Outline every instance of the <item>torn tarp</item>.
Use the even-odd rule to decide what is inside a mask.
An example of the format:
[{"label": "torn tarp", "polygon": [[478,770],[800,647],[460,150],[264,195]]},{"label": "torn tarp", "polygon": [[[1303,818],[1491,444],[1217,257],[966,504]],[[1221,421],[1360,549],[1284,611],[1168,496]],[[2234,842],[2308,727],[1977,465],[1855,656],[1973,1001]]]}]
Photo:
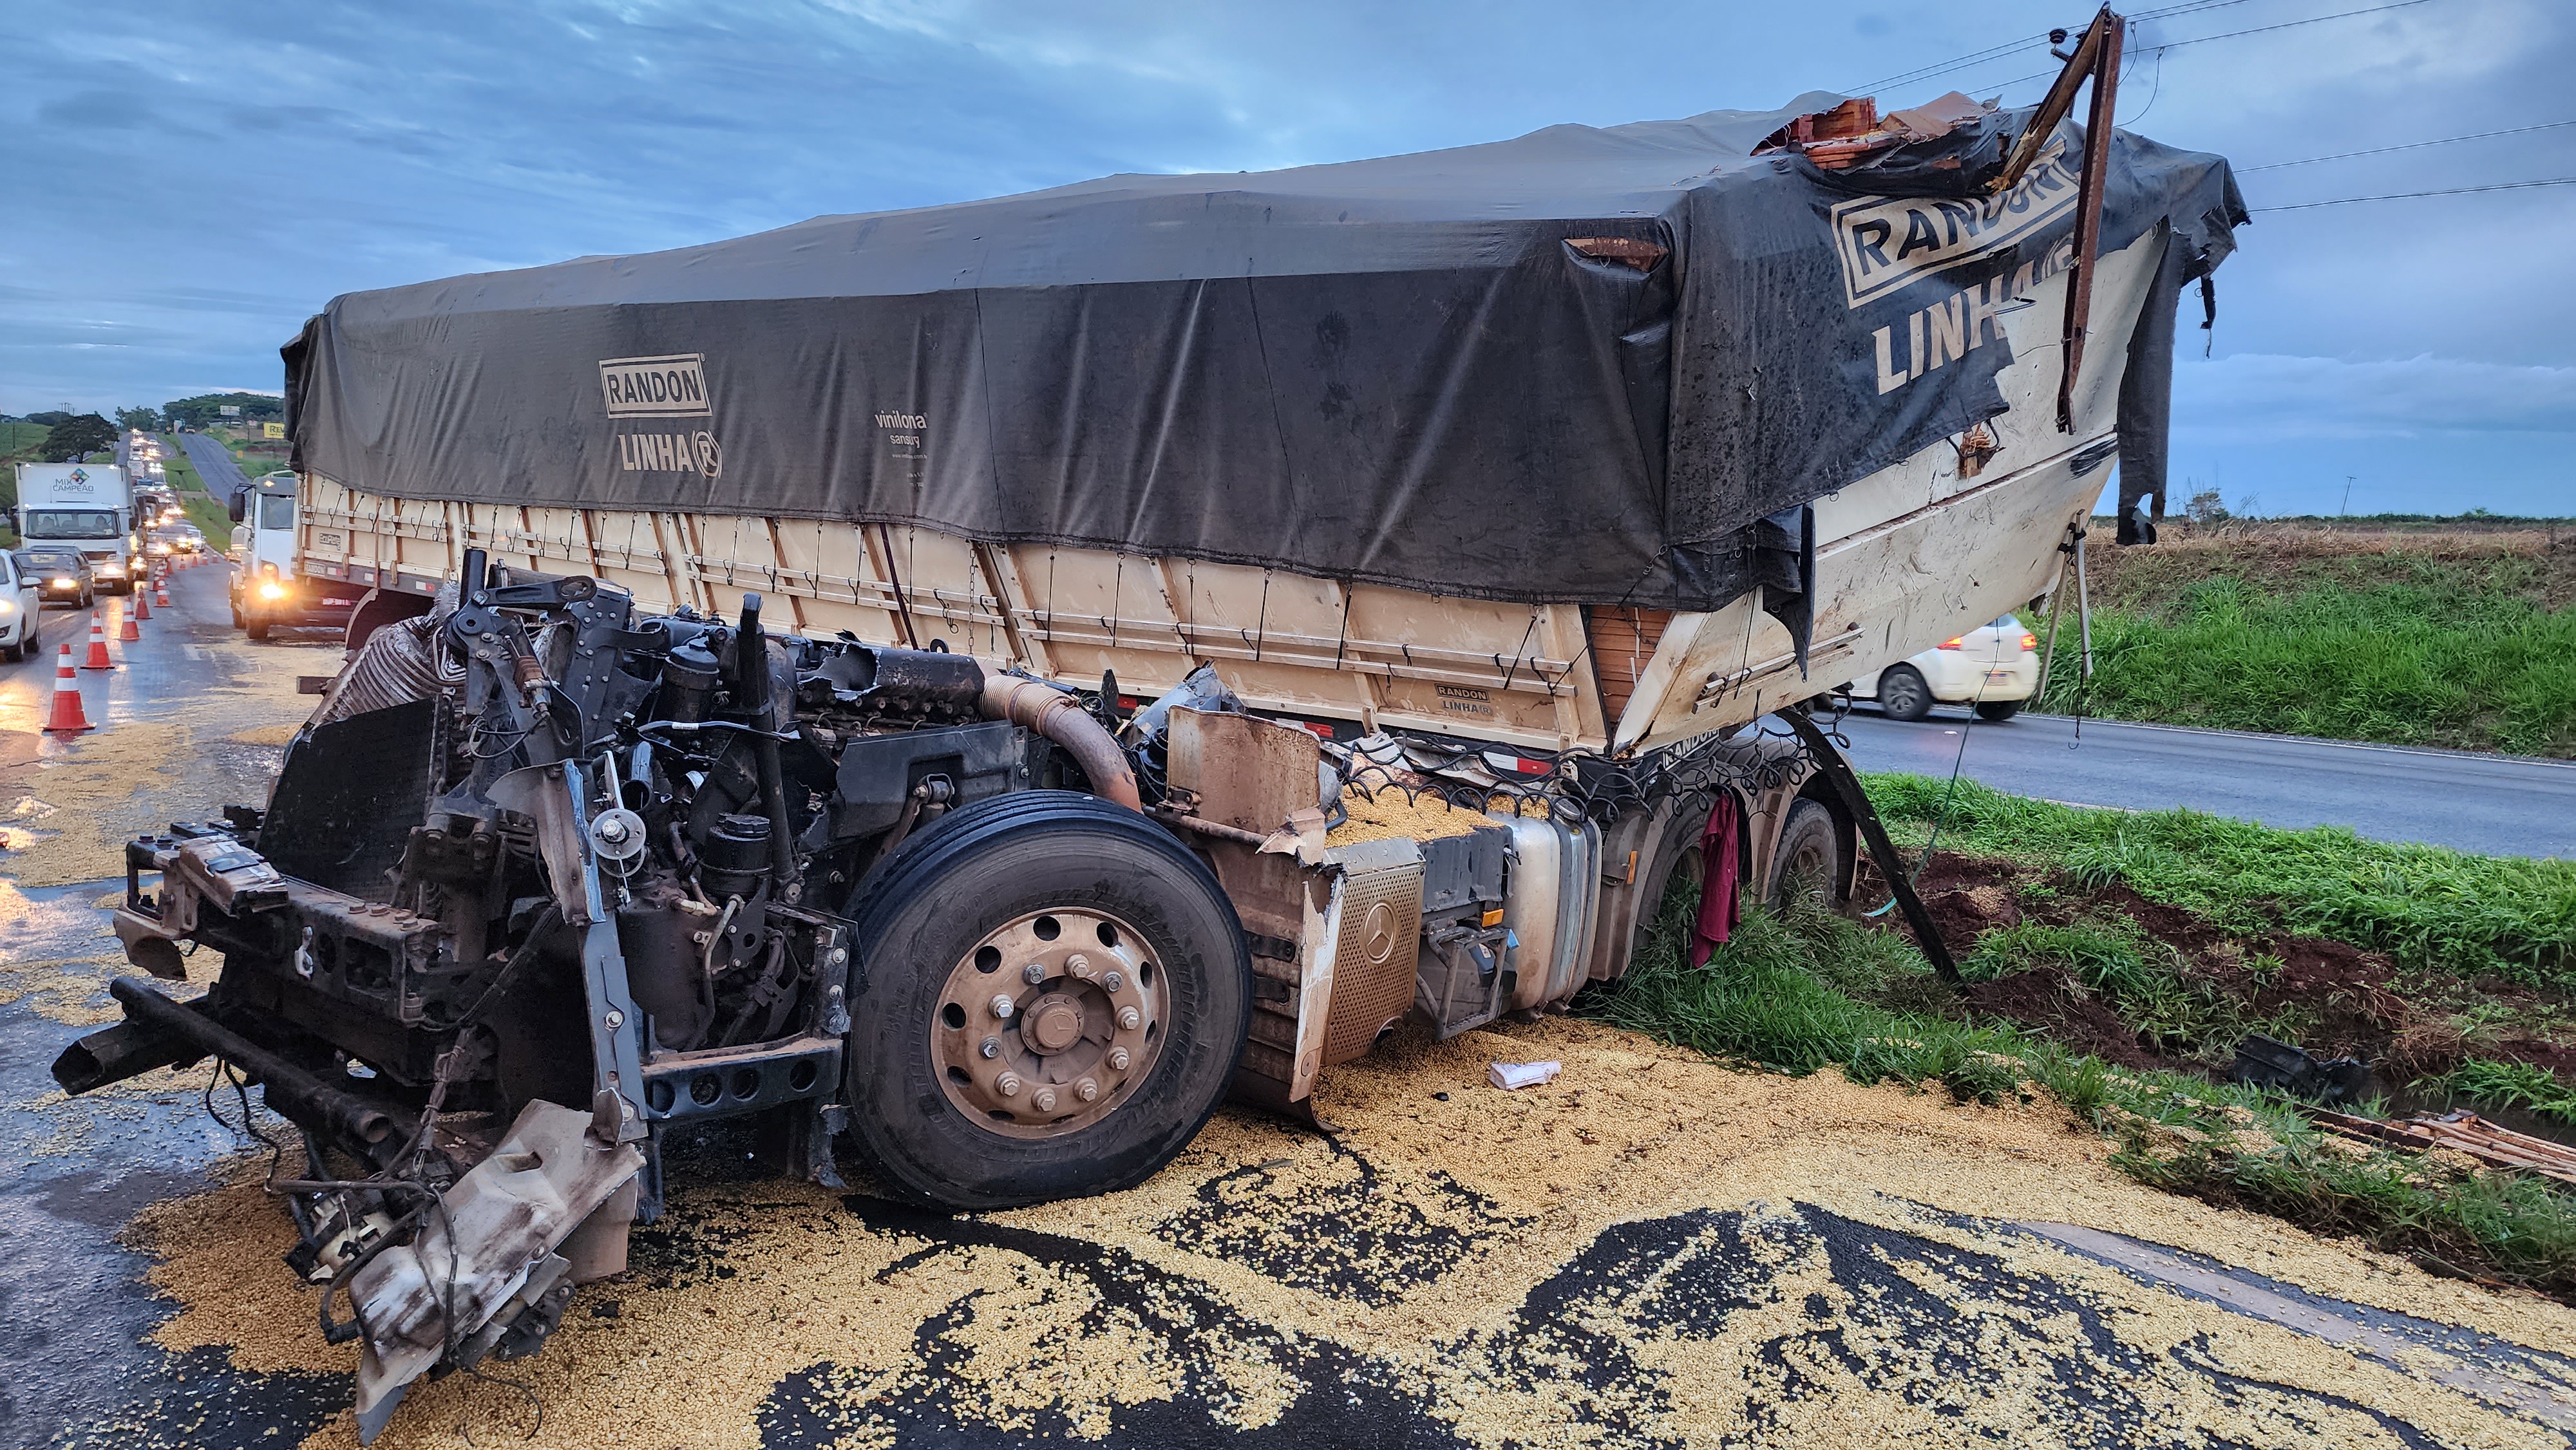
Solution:
[{"label": "torn tarp", "polygon": [[[1764,564],[1747,529],[2001,412],[1999,306],[2065,264],[2082,132],[2068,123],[2005,197],[1981,193],[2025,112],[1941,116],[1947,130],[1829,174],[1793,155],[1750,155],[1768,134],[1836,99],[1812,94],[1786,108],[1601,128],[1556,126],[1493,145],[1259,174],[1118,177],[1000,200],[824,219],[700,247],[459,278],[336,298],[285,351],[296,466],[377,494],[515,504],[706,511],[921,525],[973,538],[1136,550],[1483,597],[1707,609],[1736,596]],[[2167,225],[2206,266],[2224,256],[2242,212],[2224,162],[2121,135],[2106,193],[2105,250]]]}]

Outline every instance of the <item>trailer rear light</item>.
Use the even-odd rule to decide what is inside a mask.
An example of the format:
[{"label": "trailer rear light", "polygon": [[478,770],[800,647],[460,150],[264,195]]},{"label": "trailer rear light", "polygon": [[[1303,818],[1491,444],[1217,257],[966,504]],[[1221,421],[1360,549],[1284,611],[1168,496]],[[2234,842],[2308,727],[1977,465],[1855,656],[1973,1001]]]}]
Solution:
[{"label": "trailer rear light", "polygon": [[273,601],[281,599],[286,595],[286,589],[272,578],[260,584],[257,591],[262,600]]},{"label": "trailer rear light", "polygon": [[1960,650],[1963,646],[1963,636],[1959,637],[1953,637],[1939,644],[1937,648],[1943,650]]},{"label": "trailer rear light", "polygon": [[2023,652],[2031,652],[2036,650],[2039,642],[2035,633],[2025,631],[2021,636],[2020,647]]}]

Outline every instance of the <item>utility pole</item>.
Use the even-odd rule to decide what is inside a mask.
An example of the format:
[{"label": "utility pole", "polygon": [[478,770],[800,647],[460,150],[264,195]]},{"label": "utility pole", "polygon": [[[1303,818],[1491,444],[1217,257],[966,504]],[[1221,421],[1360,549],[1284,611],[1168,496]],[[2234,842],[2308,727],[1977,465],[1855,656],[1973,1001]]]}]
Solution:
[{"label": "utility pole", "polygon": [[2348,515],[2349,498],[2352,486],[2357,476],[2353,475],[2347,475],[2347,487],[2344,494],[2342,506],[2339,510],[2339,517],[2343,517]]}]

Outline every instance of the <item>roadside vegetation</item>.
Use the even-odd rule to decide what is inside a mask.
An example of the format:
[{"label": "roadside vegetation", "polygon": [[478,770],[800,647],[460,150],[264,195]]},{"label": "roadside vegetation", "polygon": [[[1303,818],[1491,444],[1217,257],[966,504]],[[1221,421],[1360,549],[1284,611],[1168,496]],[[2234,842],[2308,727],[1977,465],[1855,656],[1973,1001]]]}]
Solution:
[{"label": "roadside vegetation", "polygon": [[1892,829],[1910,828],[1917,844],[1928,843],[1937,822],[1942,846],[1957,852],[2052,868],[2084,887],[2123,886],[2150,901],[2184,910],[2225,936],[2306,933],[2384,952],[2401,966],[2473,980],[2491,974],[2530,987],[2576,993],[2576,862],[2474,855],[2440,847],[2371,841],[2334,826],[2288,831],[2187,810],[2136,812],[2082,809],[2009,795],[1977,782],[1888,773],[1871,778],[1871,794]]},{"label": "roadside vegetation", "polygon": [[224,503],[211,497],[202,479],[182,448],[173,446],[164,453],[165,478],[176,492],[186,519],[199,529],[216,553],[224,552],[231,537],[232,525]]},{"label": "roadside vegetation", "polygon": [[[1799,1075],[1832,1066],[1857,1080],[1937,1085],[1966,1101],[2046,1093],[2116,1141],[2115,1165],[2151,1185],[2353,1236],[2453,1275],[2524,1285],[2576,1304],[2576,1193],[2546,1180],[2356,1144],[2319,1131],[2291,1100],[2225,1081],[2235,1045],[2251,1031],[2373,1063],[2380,1087],[2414,1106],[2464,1105],[2528,1130],[2576,1124],[2575,863],[2527,863],[2367,842],[2338,831],[2281,832],[2180,812],[2126,816],[2017,800],[1962,781],[1917,884],[1962,966],[1961,984],[1941,982],[1891,912],[1871,919],[1803,899],[1779,917],[1757,910],[1703,969],[1683,966],[1693,902],[1671,900],[1629,975],[1585,998],[1582,1011],[1716,1056]],[[1879,775],[1869,788],[1910,859],[1922,859],[1947,783]],[[1860,906],[1883,903],[1886,888],[1865,872]],[[2356,1109],[2386,1115],[2385,1097]]]},{"label": "roadside vegetation", "polygon": [[2071,586],[2060,603],[2059,660],[2041,707],[2096,716],[2576,759],[2576,521],[2469,520],[2234,521],[2202,526],[2176,520],[2156,547],[2090,551],[2096,677],[2085,688],[2067,659],[2073,611]]}]

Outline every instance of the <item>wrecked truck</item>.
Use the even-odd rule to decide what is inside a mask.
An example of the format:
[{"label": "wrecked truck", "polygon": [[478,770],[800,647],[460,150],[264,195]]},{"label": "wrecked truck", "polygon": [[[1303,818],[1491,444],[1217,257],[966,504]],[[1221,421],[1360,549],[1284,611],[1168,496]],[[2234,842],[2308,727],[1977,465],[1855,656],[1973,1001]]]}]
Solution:
[{"label": "wrecked truck", "polygon": [[[1842,97],[1266,175],[1122,177],[992,202],[816,221],[730,242],[338,297],[286,349],[303,565],[364,592],[343,665],[265,801],[131,842],[117,935],[148,977],[176,981],[191,950],[223,957],[202,996],[120,978],[126,1020],[73,1043],[54,1068],[68,1092],[211,1057],[302,1134],[274,1175],[332,1334],[361,1342],[360,1427],[372,1437],[417,1375],[538,1349],[578,1284],[622,1267],[626,1225],[662,1213],[671,1134],[744,1117],[772,1163],[830,1183],[845,1145],[890,1193],[971,1212],[1132,1186],[1172,1159],[1224,1099],[1307,1113],[1319,1077],[1410,1017],[1438,1036],[1564,1005],[1624,969],[1670,887],[1759,895],[1804,878],[1846,895],[1864,837],[1941,962],[1856,782],[1809,709],[1833,688],[2060,586],[2117,457],[2124,539],[2153,532],[2176,301],[2225,257],[2244,215],[2225,165],[2110,128],[2119,23],[2105,12],[2042,108],[2007,112],[1955,98],[1890,115]],[[2092,124],[2067,119],[2089,74]]]}]

